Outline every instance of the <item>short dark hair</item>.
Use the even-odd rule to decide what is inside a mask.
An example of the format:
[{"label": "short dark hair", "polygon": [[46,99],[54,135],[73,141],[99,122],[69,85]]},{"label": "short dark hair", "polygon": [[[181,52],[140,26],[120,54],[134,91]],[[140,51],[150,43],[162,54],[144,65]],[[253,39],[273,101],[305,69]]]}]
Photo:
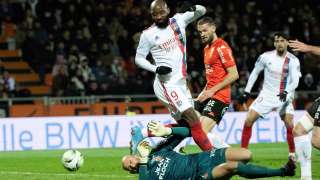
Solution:
[{"label": "short dark hair", "polygon": [[198,19],[197,25],[209,24],[215,26],[216,26],[216,24],[214,20],[212,20],[214,19],[208,16],[206,16],[204,17],[199,20]]},{"label": "short dark hair", "polygon": [[287,33],[281,32],[275,32],[273,36],[274,38],[277,37],[281,37],[287,40],[289,40],[289,35],[285,34]]}]

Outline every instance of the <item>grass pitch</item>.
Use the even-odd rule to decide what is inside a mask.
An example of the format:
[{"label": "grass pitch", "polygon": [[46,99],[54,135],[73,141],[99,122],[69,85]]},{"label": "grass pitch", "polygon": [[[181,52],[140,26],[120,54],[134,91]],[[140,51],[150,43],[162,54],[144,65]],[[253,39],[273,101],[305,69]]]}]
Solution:
[{"label": "grass pitch", "polygon": [[[118,148],[116,149],[81,149],[80,151],[84,154],[85,158],[84,166],[76,172],[69,172],[63,168],[60,162],[60,158],[64,151],[63,150],[55,151],[33,151],[11,152],[0,152],[0,179],[3,180],[78,180],[91,180],[110,179],[115,180],[138,179],[136,175],[129,174],[121,169],[121,157],[129,152],[127,148]],[[288,153],[287,150],[287,144],[283,143],[279,143],[277,144],[251,144],[250,148],[253,153],[253,159],[252,163],[276,168],[283,165],[287,160]],[[312,157],[313,180],[320,179],[320,152],[314,149]],[[187,153],[191,153],[200,151],[196,146],[187,147]],[[297,167],[296,177],[292,178],[285,178],[288,179],[299,179],[300,173],[300,167]],[[236,176],[231,179],[243,179]],[[283,178],[267,178],[270,179],[285,179]]]}]

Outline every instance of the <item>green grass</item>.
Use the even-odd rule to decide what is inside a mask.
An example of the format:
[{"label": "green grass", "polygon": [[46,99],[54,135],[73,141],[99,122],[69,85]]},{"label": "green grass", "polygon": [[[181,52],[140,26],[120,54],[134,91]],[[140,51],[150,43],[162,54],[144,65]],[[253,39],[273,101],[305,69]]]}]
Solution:
[{"label": "green grass", "polygon": [[[12,152],[0,152],[0,179],[7,180],[63,180],[85,180],[108,179],[116,179],[120,180],[127,179],[137,179],[137,176],[128,173],[122,170],[120,162],[122,156],[128,153],[128,148],[120,148],[116,149],[86,149],[80,150],[85,156],[85,162],[83,167],[78,172],[69,172],[63,168],[60,162],[60,157],[64,151],[34,151]],[[254,157],[252,163],[276,168],[282,166],[287,160],[288,153],[287,152],[287,145],[283,143],[279,144],[255,144],[249,145]],[[312,161],[313,175],[313,179],[320,179],[320,152],[314,149]],[[197,147],[192,146],[187,148],[188,153],[199,151]],[[287,178],[290,179],[298,179],[300,174],[300,170],[298,166],[297,171],[297,176],[294,178]],[[235,177],[232,179],[243,179],[241,178]],[[276,180],[281,178],[272,178]]]}]

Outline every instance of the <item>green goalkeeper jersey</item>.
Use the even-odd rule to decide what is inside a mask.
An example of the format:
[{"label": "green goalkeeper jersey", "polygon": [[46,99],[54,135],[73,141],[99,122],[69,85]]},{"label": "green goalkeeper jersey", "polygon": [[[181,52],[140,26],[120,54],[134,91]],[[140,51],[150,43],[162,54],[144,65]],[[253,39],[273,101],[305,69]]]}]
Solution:
[{"label": "green goalkeeper jersey", "polygon": [[214,167],[226,161],[224,155],[225,149],[214,150],[207,152],[203,152],[195,154],[185,155],[180,154],[173,151],[174,147],[179,144],[185,137],[175,136],[171,136],[166,140],[158,145],[149,155],[148,163],[145,165],[141,165],[139,169],[139,180],[170,180],[177,179],[181,180],[206,179],[211,179],[211,172]]}]

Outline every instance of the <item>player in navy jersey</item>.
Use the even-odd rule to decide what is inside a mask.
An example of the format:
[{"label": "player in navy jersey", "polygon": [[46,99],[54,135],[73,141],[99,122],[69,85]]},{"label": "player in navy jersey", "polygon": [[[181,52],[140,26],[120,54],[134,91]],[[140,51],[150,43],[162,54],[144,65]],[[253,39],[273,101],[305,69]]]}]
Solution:
[{"label": "player in navy jersey", "polygon": [[180,143],[184,138],[190,135],[190,130],[185,127],[168,128],[163,126],[157,122],[151,122],[148,126],[153,133],[159,135],[165,135],[170,137],[158,144],[158,146],[151,150],[146,141],[140,142],[138,146],[138,155],[127,155],[122,158],[122,165],[124,169],[133,173],[139,173],[139,180],[171,180],[176,179],[209,180],[219,178],[229,178],[234,175],[238,175],[247,178],[258,178],[278,176],[294,176],[295,172],[295,163],[290,158],[286,165],[281,168],[273,169],[246,163],[252,158],[249,150],[242,148],[235,148],[231,147],[219,149],[213,149],[210,151],[187,155],[183,155],[173,151],[174,147]]}]

